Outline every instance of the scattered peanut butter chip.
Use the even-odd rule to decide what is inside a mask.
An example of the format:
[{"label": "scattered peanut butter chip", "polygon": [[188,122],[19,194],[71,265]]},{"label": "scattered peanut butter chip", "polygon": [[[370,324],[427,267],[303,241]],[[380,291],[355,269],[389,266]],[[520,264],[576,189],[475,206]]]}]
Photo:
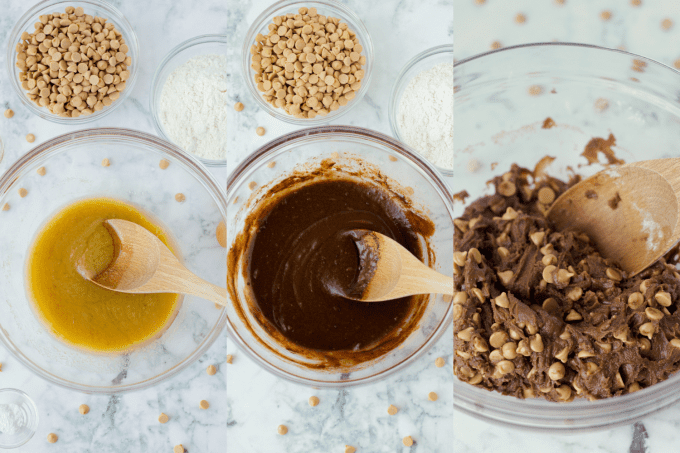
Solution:
[{"label": "scattered peanut butter chip", "polygon": [[183,445],[181,444],[177,445],[173,448],[173,453],[184,453],[185,451],[185,449]]},{"label": "scattered peanut butter chip", "polygon": [[642,2],[641,0],[631,0],[631,5],[634,6],[640,6]]},{"label": "scattered peanut butter chip", "polygon": [[159,423],[164,424],[168,422],[169,421],[169,417],[167,414],[163,413],[162,412],[158,418]]},{"label": "scattered peanut butter chip", "polygon": [[485,3],[487,1],[485,0],[475,0],[475,2],[476,4],[481,5]]},{"label": "scattered peanut butter chip", "polygon": [[431,393],[428,393],[428,400],[432,401],[436,401],[438,398],[438,397],[437,393],[433,392],[429,392]]},{"label": "scattered peanut butter chip", "polygon": [[352,446],[346,445],[345,448],[345,453],[354,453],[356,452],[356,448]]},{"label": "scattered peanut butter chip", "polygon": [[236,204],[239,200],[239,197],[237,196],[232,203],[232,204]]},{"label": "scattered peanut butter chip", "polygon": [[415,192],[413,188],[409,186],[404,189],[404,190],[407,195],[412,196]]},{"label": "scattered peanut butter chip", "polygon": [[666,18],[661,22],[661,26],[663,30],[667,30],[671,29],[673,25],[673,21],[671,19],[667,18]]},{"label": "scattered peanut butter chip", "polygon": [[475,173],[476,172],[480,169],[481,165],[478,160],[474,159],[470,159],[467,164],[467,171],[471,173]]},{"label": "scattered peanut butter chip", "polygon": [[46,174],[46,170],[45,167],[39,167],[36,171],[40,176],[44,176]]},{"label": "scattered peanut butter chip", "polygon": [[387,411],[389,415],[393,415],[397,414],[398,410],[398,409],[396,406],[392,405],[390,405],[387,410]]},{"label": "scattered peanut butter chip", "polygon": [[528,91],[529,95],[533,96],[537,96],[543,93],[543,88],[539,85],[533,85],[529,87]]},{"label": "scattered peanut butter chip", "polygon": [[89,406],[85,404],[81,404],[79,407],[79,413],[83,415],[88,414],[90,410]]},{"label": "scattered peanut butter chip", "polygon": [[186,199],[185,195],[182,193],[177,193],[175,196],[175,200],[180,203],[185,201]]},{"label": "scattered peanut butter chip", "polygon": [[109,167],[110,165],[110,160],[108,158],[104,158],[106,159],[103,159],[101,165],[104,167]]},{"label": "scattered peanut butter chip", "polygon": [[221,247],[226,248],[226,226],[224,221],[220,221],[216,229],[216,236],[217,240]]},{"label": "scattered peanut butter chip", "polygon": [[603,21],[607,21],[611,19],[612,15],[611,11],[605,10],[600,13],[600,17]]},{"label": "scattered peanut butter chip", "polygon": [[411,447],[414,443],[414,442],[411,436],[405,436],[402,441],[405,447]]},{"label": "scattered peanut butter chip", "polygon": [[398,161],[398,158],[394,156],[390,155],[389,158],[390,161],[394,162]]},{"label": "scattered peanut butter chip", "polygon": [[676,69],[680,69],[680,59],[676,59],[673,64]]},{"label": "scattered peanut butter chip", "polygon": [[277,429],[278,434],[283,435],[287,434],[288,430],[288,428],[284,425],[279,425]]},{"label": "scattered peanut butter chip", "polygon": [[257,186],[257,183],[253,181],[251,181],[248,185],[248,186],[250,190],[254,190]]},{"label": "scattered peanut butter chip", "polygon": [[339,153],[335,152],[331,153],[331,159],[335,159],[339,158]]},{"label": "scattered peanut butter chip", "polygon": [[10,205],[7,203],[5,203],[2,208],[2,211],[8,211],[10,209]]},{"label": "scattered peanut butter chip", "polygon": [[47,437],[47,441],[50,443],[56,443],[58,439],[58,436],[54,433],[49,433]]},{"label": "scattered peanut butter chip", "polygon": [[231,364],[232,364],[233,360],[233,355],[229,354],[226,357],[226,363]]},{"label": "scattered peanut butter chip", "polygon": [[276,162],[274,161],[270,161],[267,165],[268,168],[274,168],[276,164]]},{"label": "scattered peanut butter chip", "polygon": [[565,0],[555,0],[555,3],[559,5],[563,5],[565,2]]},{"label": "scattered peanut butter chip", "polygon": [[11,109],[6,109],[4,113],[5,118],[12,118],[14,115],[14,111]]},{"label": "scattered peanut butter chip", "polygon": [[26,138],[27,142],[32,143],[35,141],[35,135],[31,133],[30,133],[26,135]]},{"label": "scattered peanut butter chip", "polygon": [[28,193],[28,191],[24,188],[20,188],[18,191],[19,196],[22,198],[26,197]]},{"label": "scattered peanut butter chip", "polygon": [[164,170],[167,169],[170,164],[170,162],[169,161],[165,159],[161,159],[159,163],[159,167]]},{"label": "scattered peanut butter chip", "polygon": [[209,365],[206,371],[208,375],[212,376],[216,374],[217,372],[217,368],[213,365]]},{"label": "scattered peanut butter chip", "polygon": [[491,45],[491,49],[496,50],[496,49],[500,49],[502,46],[500,42],[498,41],[493,41]]},{"label": "scattered peanut butter chip", "polygon": [[262,127],[258,127],[256,130],[256,134],[260,136],[263,136],[265,133],[266,132],[264,128]]},{"label": "scattered peanut butter chip", "polygon": [[316,396],[311,396],[308,401],[310,406],[314,407],[318,405],[320,401],[318,397]]},{"label": "scattered peanut butter chip", "polygon": [[520,13],[518,13],[515,17],[515,22],[519,24],[522,24],[526,22],[526,17],[524,14]]},{"label": "scattered peanut butter chip", "polygon": [[438,357],[435,361],[435,366],[439,368],[443,367],[445,364],[445,359],[441,357]]},{"label": "scattered peanut butter chip", "polygon": [[2,363],[0,363],[0,372],[2,372]]},{"label": "scattered peanut butter chip", "polygon": [[223,307],[223,306],[217,303],[214,303],[215,308],[220,309],[224,308]]},{"label": "scattered peanut butter chip", "polygon": [[234,106],[235,111],[240,112],[244,110],[244,104],[240,102],[237,102]]},{"label": "scattered peanut butter chip", "polygon": [[606,110],[609,106],[609,102],[604,98],[598,98],[595,102],[594,106],[596,110],[601,111],[602,111]]},{"label": "scattered peanut butter chip", "polygon": [[205,400],[201,400],[199,404],[199,407],[204,410],[209,408],[210,406],[210,404]]}]

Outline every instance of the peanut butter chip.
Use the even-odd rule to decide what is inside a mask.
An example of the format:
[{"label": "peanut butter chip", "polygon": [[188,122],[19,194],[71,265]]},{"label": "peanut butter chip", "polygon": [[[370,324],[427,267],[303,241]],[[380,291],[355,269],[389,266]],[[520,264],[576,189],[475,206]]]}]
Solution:
[{"label": "peanut butter chip", "polygon": [[44,176],[46,174],[46,170],[45,167],[39,167],[36,171],[40,176]]},{"label": "peanut butter chip", "polygon": [[240,112],[244,110],[244,104],[240,102],[237,102],[234,106],[235,111]]},{"label": "peanut butter chip", "polygon": [[500,42],[498,41],[493,41],[491,45],[491,49],[496,50],[496,49],[500,49],[502,46]]},{"label": "peanut butter chip", "polygon": [[537,96],[543,93],[543,88],[539,85],[532,85],[534,86],[530,86],[528,90],[528,94],[532,96]]},{"label": "peanut butter chip", "polygon": [[28,191],[24,188],[20,188],[18,191],[19,196],[22,198],[26,197],[28,193]]},{"label": "peanut butter chip", "polygon": [[233,360],[233,355],[229,354],[226,357],[226,363],[228,364],[232,364]]},{"label": "peanut butter chip", "polygon": [[318,397],[316,396],[311,396],[308,401],[308,402],[310,406],[314,407],[318,405],[320,401]]},{"label": "peanut butter chip", "polygon": [[667,18],[665,18],[661,23],[661,28],[664,30],[668,30],[673,27],[673,22],[671,19]]},{"label": "peanut butter chip", "polygon": [[14,115],[14,111],[10,109],[6,109],[4,113],[5,118],[12,118]]},{"label": "peanut butter chip", "polygon": [[90,409],[88,405],[84,404],[81,404],[79,407],[79,413],[84,415],[89,413]]},{"label": "peanut butter chip", "polygon": [[205,400],[201,400],[199,404],[199,407],[204,410],[209,408],[210,406],[210,404]]},{"label": "peanut butter chip", "polygon": [[226,248],[226,226],[224,221],[220,221],[216,229],[216,234],[217,240],[221,247]]},{"label": "peanut butter chip", "polygon": [[254,190],[257,186],[257,183],[253,181],[251,181],[248,185],[248,186],[250,190]]},{"label": "peanut butter chip", "polygon": [[265,133],[266,132],[264,128],[262,127],[258,127],[256,130],[256,134],[259,136],[263,136]]},{"label": "peanut butter chip", "polygon": [[402,441],[405,447],[411,447],[414,443],[414,442],[411,436],[405,436]]},{"label": "peanut butter chip", "polygon": [[50,443],[56,443],[58,440],[58,436],[54,433],[49,433],[47,437],[47,441]]},{"label": "peanut butter chip", "polygon": [[180,445],[176,445],[173,449],[173,453],[184,453],[185,451],[185,450],[182,444],[178,444]]},{"label": "peanut butter chip", "polygon": [[389,415],[393,415],[397,414],[398,410],[398,409],[396,406],[392,405],[390,405],[387,410],[387,411]]},{"label": "peanut butter chip", "polygon": [[641,0],[631,0],[631,5],[634,6],[640,6],[642,2]]},{"label": "peanut butter chip", "polygon": [[2,211],[8,211],[10,209],[10,205],[7,203],[5,203],[2,208]]},{"label": "peanut butter chip", "polygon": [[611,19],[612,15],[611,11],[605,10],[600,13],[600,17],[603,21],[607,21]]},{"label": "peanut butter chip", "polygon": [[520,13],[518,13],[515,17],[515,22],[519,24],[522,24],[526,22],[526,17],[524,14]]},{"label": "peanut butter chip", "polygon": [[283,435],[287,434],[288,430],[288,428],[284,425],[279,425],[277,429],[278,434]]},{"label": "peanut butter chip", "polygon": [[390,155],[389,158],[389,160],[394,162],[398,161],[398,158],[394,156]]},{"label": "peanut butter chip", "polygon": [[101,165],[104,167],[109,167],[110,165],[110,160],[108,158],[104,158],[106,159],[103,159]]},{"label": "peanut butter chip", "polygon": [[356,448],[352,446],[346,445],[345,448],[345,453],[354,453],[356,452]]},{"label": "peanut butter chip", "polygon": [[30,133],[26,135],[26,141],[30,143],[33,143],[35,140],[35,135],[31,133]]},{"label": "peanut butter chip", "polygon": [[175,199],[176,201],[181,203],[185,201],[186,199],[185,195],[182,193],[178,193],[175,195]]},{"label": "peanut butter chip", "polygon": [[206,371],[208,375],[212,376],[216,374],[217,372],[217,368],[213,365],[209,365]]},{"label": "peanut butter chip", "polygon": [[433,392],[429,392],[431,393],[428,393],[428,400],[433,401],[437,401],[438,397],[437,393]]},{"label": "peanut butter chip", "polygon": [[163,413],[161,413],[158,418],[159,423],[164,424],[168,422],[169,421],[169,417],[167,414]]},{"label": "peanut butter chip", "polygon": [[276,164],[276,162],[274,161],[272,161],[267,164],[268,169],[269,168],[274,168]]},{"label": "peanut butter chip", "polygon": [[159,165],[160,169],[164,170],[168,168],[170,164],[170,162],[169,161],[165,159],[161,159],[159,163]]},{"label": "peanut butter chip", "polygon": [[439,368],[443,367],[445,364],[445,359],[441,357],[438,357],[435,361],[435,366]]},{"label": "peanut butter chip", "polygon": [[2,363],[0,363],[0,372],[2,372]]}]

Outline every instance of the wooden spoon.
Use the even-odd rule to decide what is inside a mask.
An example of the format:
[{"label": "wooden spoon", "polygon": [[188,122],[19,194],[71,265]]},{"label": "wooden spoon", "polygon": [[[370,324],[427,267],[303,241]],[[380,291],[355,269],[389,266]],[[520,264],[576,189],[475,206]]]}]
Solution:
[{"label": "wooden spoon", "polygon": [[364,302],[379,302],[417,294],[435,293],[453,295],[453,278],[445,276],[429,268],[397,242],[388,237],[376,232],[365,230],[353,230],[352,235],[359,249],[360,261],[360,271],[357,279],[359,292],[347,297]]},{"label": "wooden spoon", "polygon": [[665,254],[680,239],[678,196],[680,192],[680,158],[669,158],[632,163],[605,170],[571,187],[554,202],[547,215],[558,229],[574,228],[585,232],[595,244],[602,256],[616,263],[631,276],[641,272]]},{"label": "wooden spoon", "polygon": [[88,275],[87,270],[79,269],[80,273],[97,285],[114,291],[134,294],[153,293],[178,293],[195,295],[224,306],[227,304],[226,289],[214,285],[200,278],[185,268],[165,245],[154,235],[143,227],[132,222],[119,219],[110,219],[103,223],[111,233],[114,240],[114,259],[105,270],[96,275]]}]

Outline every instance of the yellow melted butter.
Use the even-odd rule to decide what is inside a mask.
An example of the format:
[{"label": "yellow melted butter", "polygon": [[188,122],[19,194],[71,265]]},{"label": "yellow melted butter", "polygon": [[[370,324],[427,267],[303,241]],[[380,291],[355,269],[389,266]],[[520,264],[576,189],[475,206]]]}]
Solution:
[{"label": "yellow melted butter", "polygon": [[102,223],[108,219],[121,219],[137,223],[150,231],[172,250],[167,234],[134,206],[110,198],[92,198],[73,203],[60,211],[39,231],[28,255],[27,264],[27,286],[29,297],[38,316],[54,335],[70,345],[98,352],[112,352],[126,350],[141,345],[159,335],[173,320],[181,297],[176,294],[125,294],[104,289],[87,280],[78,273],[78,266],[98,272],[106,268],[113,257],[113,239]]}]

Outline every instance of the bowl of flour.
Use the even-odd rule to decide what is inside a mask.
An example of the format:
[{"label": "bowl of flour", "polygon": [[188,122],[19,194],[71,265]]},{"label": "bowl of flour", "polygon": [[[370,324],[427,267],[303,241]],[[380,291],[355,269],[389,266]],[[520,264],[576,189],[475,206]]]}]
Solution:
[{"label": "bowl of flour", "polygon": [[227,140],[227,78],[226,35],[203,35],[188,40],[180,44],[168,53],[157,69],[152,82],[150,104],[154,126],[159,136],[175,144],[188,154],[196,158],[207,166],[226,166]]},{"label": "bowl of flour", "polygon": [[35,404],[30,397],[20,390],[12,389],[0,389],[0,449],[9,449],[16,448],[25,444],[32,438],[37,429],[39,419],[37,408]]},{"label": "bowl of flour", "polygon": [[389,107],[389,116],[392,133],[397,139],[411,147],[429,161],[445,176],[453,176],[453,45],[441,45],[427,50],[417,55],[407,63],[398,76],[392,91]]}]

